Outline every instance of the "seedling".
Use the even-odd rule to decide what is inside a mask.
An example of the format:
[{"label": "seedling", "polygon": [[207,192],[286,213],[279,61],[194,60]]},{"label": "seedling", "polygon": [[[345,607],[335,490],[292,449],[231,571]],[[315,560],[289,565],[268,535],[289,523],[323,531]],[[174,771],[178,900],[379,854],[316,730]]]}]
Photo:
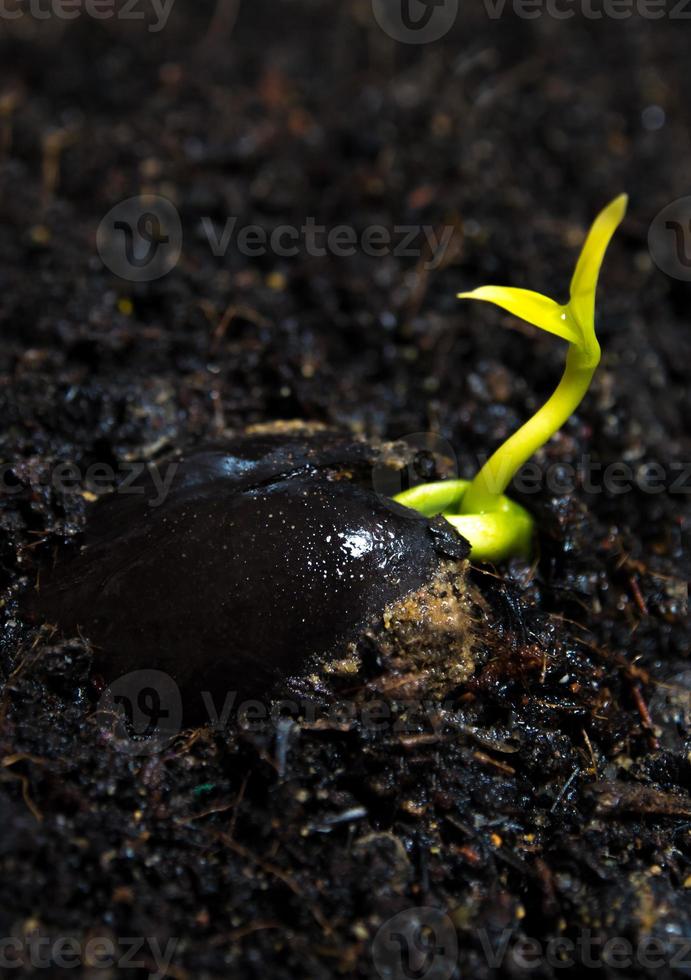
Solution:
[{"label": "seedling", "polygon": [[588,390],[601,356],[594,323],[597,280],[607,247],[626,210],[627,195],[619,195],[597,216],[584,243],[571,281],[569,301],[564,305],[531,290],[499,286],[485,286],[459,294],[459,298],[489,302],[568,342],[565,371],[557,388],[545,404],[491,456],[472,481],[449,480],[416,486],[396,495],[397,501],[427,516],[442,514],[472,545],[472,557],[481,560],[499,560],[515,555],[530,557],[535,522],[527,511],[504,494],[505,490],[520,467],[562,427],[577,408]]}]

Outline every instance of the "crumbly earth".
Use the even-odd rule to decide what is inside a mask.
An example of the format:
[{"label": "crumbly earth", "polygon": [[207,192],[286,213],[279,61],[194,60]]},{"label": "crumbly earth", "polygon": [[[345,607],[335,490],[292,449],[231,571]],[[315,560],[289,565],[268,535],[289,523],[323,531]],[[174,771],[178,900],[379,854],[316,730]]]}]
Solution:
[{"label": "crumbly earth", "polygon": [[[242,3],[234,27],[229,3],[178,4],[158,34],[138,20],[0,20],[0,462],[1,679],[0,726],[0,938],[16,938],[26,974],[59,975],[57,939],[73,938],[83,965],[71,975],[141,977],[153,972],[167,948],[173,978],[402,976],[392,932],[414,943],[416,922],[435,930],[426,908],[443,910],[444,952],[427,949],[438,975],[488,978],[592,976],[631,979],[688,975],[691,926],[688,561],[689,284],[657,270],[646,247],[649,223],[664,205],[687,193],[691,111],[687,37],[679,19],[520,17],[462,3],[455,28],[433,45],[396,45],[374,24],[370,3]],[[561,368],[562,347],[488,308],[458,305],[455,292],[489,281],[511,282],[563,297],[578,246],[595,211],[624,188],[632,194],[631,211],[606,260],[599,303],[604,361],[582,409],[538,458],[553,478],[536,493],[513,491],[536,516],[541,547],[534,563],[471,568],[473,660],[456,685],[427,699],[396,690],[390,650],[399,641],[418,658],[412,622],[364,638],[356,669],[284,715],[232,710],[224,727],[182,732],[158,754],[114,737],[101,713],[87,636],[62,638],[27,628],[16,616],[16,599],[60,543],[78,541],[93,490],[81,480],[57,486],[51,475],[59,461],[116,467],[277,419],[302,419],[390,440],[432,431],[453,448],[463,477],[546,397]],[[430,271],[426,254],[350,255],[215,255],[204,230],[210,219],[218,236],[231,215],[245,225],[421,226],[455,231],[444,261]],[[175,201],[186,234],[181,259],[170,275],[150,283],[123,282],[105,268],[96,251],[96,228],[113,204],[147,190]],[[565,494],[554,481],[589,460],[597,466],[660,464],[667,475],[661,493],[603,484],[596,473]],[[31,966],[30,936],[42,935],[53,966]],[[576,944],[564,967],[546,953],[557,938]],[[593,968],[605,941],[629,943],[631,963],[615,951]],[[435,454],[420,453],[419,470],[434,477]],[[526,937],[541,947],[526,965]]]},{"label": "crumbly earth", "polygon": [[481,593],[469,587],[467,577],[468,561],[445,561],[423,587],[384,607],[371,623],[366,625],[357,641],[349,643],[341,656],[331,656],[318,662],[313,673],[290,679],[289,686],[301,694],[310,689],[334,697],[340,684],[357,703],[372,701],[373,693],[409,700],[425,698],[430,701],[441,702],[472,676],[477,665],[474,657],[476,620],[473,614],[483,601]]}]

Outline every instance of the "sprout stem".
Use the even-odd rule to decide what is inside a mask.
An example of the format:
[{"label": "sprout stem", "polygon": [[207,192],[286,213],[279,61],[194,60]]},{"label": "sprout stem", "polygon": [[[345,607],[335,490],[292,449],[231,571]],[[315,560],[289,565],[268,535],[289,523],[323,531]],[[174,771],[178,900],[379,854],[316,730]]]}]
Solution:
[{"label": "sprout stem", "polygon": [[515,555],[529,556],[534,523],[528,512],[504,495],[505,490],[520,467],[564,425],[580,404],[588,390],[600,359],[600,346],[595,333],[595,298],[598,276],[607,246],[626,212],[627,196],[620,195],[602,210],[595,220],[585,241],[572,278],[568,304],[560,304],[547,297],[529,290],[503,286],[484,286],[458,296],[495,304],[547,332],[566,340],[569,344],[564,373],[555,391],[545,404],[491,456],[471,482],[459,480],[421,485],[397,495],[396,500],[428,516],[442,513],[472,545],[472,557],[482,560],[497,560]]},{"label": "sprout stem", "polygon": [[548,441],[567,421],[577,409],[589,388],[598,362],[591,365],[585,364],[581,351],[574,346],[569,346],[565,369],[559,384],[549,400],[491,456],[472,481],[462,501],[461,512],[482,514],[494,511],[498,508],[501,498],[514,475],[536,451]]}]

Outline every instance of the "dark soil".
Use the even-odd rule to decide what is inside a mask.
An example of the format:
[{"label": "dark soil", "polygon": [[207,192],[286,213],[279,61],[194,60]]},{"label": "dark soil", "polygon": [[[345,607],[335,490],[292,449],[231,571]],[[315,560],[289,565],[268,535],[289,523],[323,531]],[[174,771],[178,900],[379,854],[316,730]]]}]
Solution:
[{"label": "dark soil", "polygon": [[[61,976],[60,965],[30,966],[28,937],[74,938],[87,976],[144,976],[155,969],[155,946],[174,940],[171,978],[405,976],[382,962],[382,925],[401,910],[442,908],[458,937],[457,977],[583,976],[542,959],[526,970],[509,953],[494,967],[483,946],[554,938],[655,942],[660,966],[591,962],[588,976],[629,978],[689,975],[691,928],[688,579],[689,479],[678,467],[691,459],[689,285],[655,269],[647,249],[647,226],[662,207],[688,192],[691,98],[686,20],[491,17],[465,3],[454,29],[434,45],[396,45],[375,25],[368,2],[244,2],[231,33],[209,3],[178,1],[164,31],[152,34],[140,20],[0,20],[0,419],[0,579],[2,611],[0,727],[0,937],[22,939],[25,973]],[[563,347],[488,308],[458,304],[456,291],[495,280],[564,295],[581,238],[597,210],[623,189],[631,194],[630,212],[606,259],[599,301],[603,364],[580,412],[541,455],[541,464],[661,463],[668,475],[663,493],[586,488],[516,495],[538,518],[538,560],[471,569],[475,671],[425,714],[409,701],[428,691],[418,673],[392,673],[374,635],[355,666],[308,694],[317,716],[184,731],[160,753],[129,752],[100,716],[88,634],[68,637],[21,622],[17,602],[61,546],[77,546],[94,494],[83,484],[55,487],[57,463],[119,465],[210,442],[272,419],[303,419],[371,438],[399,439],[430,430],[454,447],[464,477],[548,394],[560,371]],[[281,224],[453,226],[455,235],[442,267],[427,273],[424,256],[242,256],[234,249],[216,258],[203,232],[204,217],[222,227],[228,216],[270,229]],[[111,206],[145,191],[174,200],[186,234],[181,259],[172,273],[151,283],[131,284],[109,273],[96,251],[96,227]],[[90,940],[100,936],[124,956],[127,939],[139,938],[135,966],[103,967]],[[383,696],[391,709],[387,724],[370,725],[361,706]],[[664,109],[662,125],[650,129],[650,105]],[[333,713],[335,698],[347,698],[355,712]],[[432,975],[451,976],[447,956]]]}]

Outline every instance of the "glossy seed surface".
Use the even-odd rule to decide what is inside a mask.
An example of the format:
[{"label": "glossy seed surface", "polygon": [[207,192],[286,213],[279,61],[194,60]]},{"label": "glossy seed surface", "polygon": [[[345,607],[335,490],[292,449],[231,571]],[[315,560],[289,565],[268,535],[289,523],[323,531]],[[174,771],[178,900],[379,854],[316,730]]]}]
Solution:
[{"label": "glossy seed surface", "polygon": [[240,438],[221,447],[204,448],[161,464],[127,493],[112,493],[94,505],[80,554],[58,563],[38,592],[32,593],[26,604],[32,618],[56,623],[65,632],[79,631],[93,643],[95,668],[109,682],[129,672],[149,669],[167,672],[180,687],[189,716],[201,713],[201,693],[208,690],[217,704],[232,692],[243,698],[268,694],[277,680],[299,673],[314,658],[331,654],[359,633],[389,603],[424,585],[445,557],[464,558],[468,547],[443,520],[430,521],[376,493],[366,485],[373,452],[367,445],[321,434],[300,440],[282,437]]}]

